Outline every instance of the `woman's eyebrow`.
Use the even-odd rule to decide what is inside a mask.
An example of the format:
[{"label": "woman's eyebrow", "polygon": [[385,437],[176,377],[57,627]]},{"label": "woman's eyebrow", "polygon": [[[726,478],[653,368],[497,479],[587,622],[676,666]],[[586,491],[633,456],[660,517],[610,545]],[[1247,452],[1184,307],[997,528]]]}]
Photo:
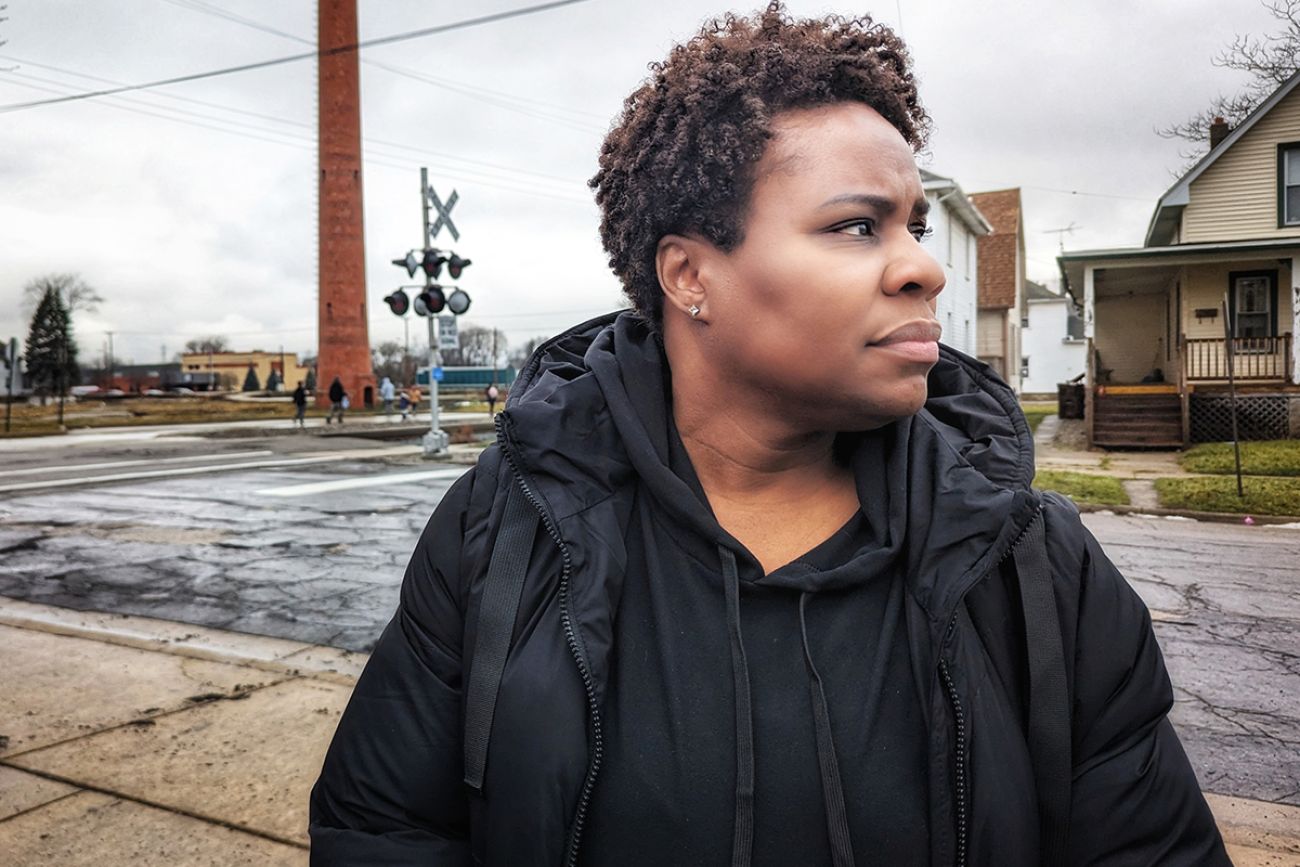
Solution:
[{"label": "woman's eyebrow", "polygon": [[[822,210],[844,204],[854,204],[874,208],[884,216],[892,215],[898,208],[896,202],[888,197],[879,195],[863,193],[848,193],[835,196],[822,203],[816,210]],[[930,210],[930,202],[922,197],[912,205],[912,217],[917,218],[926,216]]]}]

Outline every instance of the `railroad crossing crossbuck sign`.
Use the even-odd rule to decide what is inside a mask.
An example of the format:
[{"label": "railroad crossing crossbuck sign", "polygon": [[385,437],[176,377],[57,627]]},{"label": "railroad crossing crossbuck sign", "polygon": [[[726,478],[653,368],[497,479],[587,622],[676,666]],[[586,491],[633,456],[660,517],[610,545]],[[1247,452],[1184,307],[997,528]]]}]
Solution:
[{"label": "railroad crossing crossbuck sign", "polygon": [[455,189],[444,204],[432,186],[426,186],[426,194],[430,203],[437,215],[436,219],[429,225],[429,232],[427,241],[430,245],[445,225],[454,241],[459,241],[459,233],[451,218],[450,213],[458,201],[458,193]]}]

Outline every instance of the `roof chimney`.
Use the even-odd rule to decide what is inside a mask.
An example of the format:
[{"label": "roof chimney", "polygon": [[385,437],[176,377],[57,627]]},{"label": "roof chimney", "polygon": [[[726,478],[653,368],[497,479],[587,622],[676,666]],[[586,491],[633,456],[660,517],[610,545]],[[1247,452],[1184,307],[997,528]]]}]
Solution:
[{"label": "roof chimney", "polygon": [[1209,128],[1209,141],[1211,150],[1218,146],[1227,136],[1230,133],[1231,129],[1222,116],[1216,116],[1211,124]]}]

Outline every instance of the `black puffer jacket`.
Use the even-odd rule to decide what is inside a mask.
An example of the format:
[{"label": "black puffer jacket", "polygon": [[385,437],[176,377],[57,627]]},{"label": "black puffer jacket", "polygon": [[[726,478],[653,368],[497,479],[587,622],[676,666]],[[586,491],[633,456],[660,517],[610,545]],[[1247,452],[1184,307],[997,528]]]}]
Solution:
[{"label": "black puffer jacket", "polygon": [[[634,315],[587,322],[543,346],[522,373],[498,422],[499,440],[445,496],[418,543],[404,580],[400,608],[379,641],[341,720],[310,802],[313,865],[552,865],[581,863],[582,832],[602,761],[600,710],[608,682],[626,555],[623,540],[637,486],[668,485],[658,430],[666,426],[662,350]],[[1039,865],[1036,789],[1024,732],[1028,719],[1024,627],[1010,546],[1041,512],[1065,652],[1072,712],[1073,776],[1069,864],[1218,865],[1230,863],[1190,767],[1166,716],[1173,694],[1146,609],[1099,548],[1066,499],[1032,491],[1033,447],[1013,394],[982,365],[946,348],[930,377],[927,408],[888,431],[889,502],[862,504],[889,522],[891,553],[907,576],[907,640],[929,727],[928,781],[932,865]],[[485,575],[509,488],[521,484],[541,512],[499,697],[482,793],[462,784],[463,698]],[[757,562],[698,506],[680,502],[678,524],[735,554],[743,579],[762,582]],[[730,830],[733,816],[699,817]]]}]

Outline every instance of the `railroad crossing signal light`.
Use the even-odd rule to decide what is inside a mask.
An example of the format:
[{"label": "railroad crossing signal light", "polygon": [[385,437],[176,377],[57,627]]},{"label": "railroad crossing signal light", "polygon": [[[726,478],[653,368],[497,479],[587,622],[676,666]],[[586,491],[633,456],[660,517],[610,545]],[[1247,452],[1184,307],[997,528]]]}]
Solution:
[{"label": "railroad crossing signal light", "polygon": [[467,311],[471,302],[470,296],[461,289],[457,288],[447,297],[447,309],[452,313],[456,315],[461,315]]},{"label": "railroad crossing signal light", "polygon": [[404,291],[398,289],[383,299],[393,313],[399,317],[405,316],[410,307],[410,300]]},{"label": "railroad crossing signal light", "polygon": [[444,255],[441,251],[435,248],[426,248],[423,252],[420,266],[430,279],[436,279],[440,274],[443,264],[448,261],[448,257]]},{"label": "railroad crossing signal light", "polygon": [[471,260],[461,257],[453,253],[446,259],[449,275],[454,279],[459,279],[462,273],[464,268],[472,264]]},{"label": "railroad crossing signal light", "polygon": [[415,273],[421,266],[421,260],[417,258],[414,251],[408,251],[408,254],[403,258],[396,259],[392,260],[392,264],[405,268],[409,277],[413,278]]},{"label": "railroad crossing signal light", "polygon": [[442,312],[448,301],[441,287],[437,284],[429,284],[418,296],[417,314],[421,305],[426,310],[422,315],[434,315]]}]

